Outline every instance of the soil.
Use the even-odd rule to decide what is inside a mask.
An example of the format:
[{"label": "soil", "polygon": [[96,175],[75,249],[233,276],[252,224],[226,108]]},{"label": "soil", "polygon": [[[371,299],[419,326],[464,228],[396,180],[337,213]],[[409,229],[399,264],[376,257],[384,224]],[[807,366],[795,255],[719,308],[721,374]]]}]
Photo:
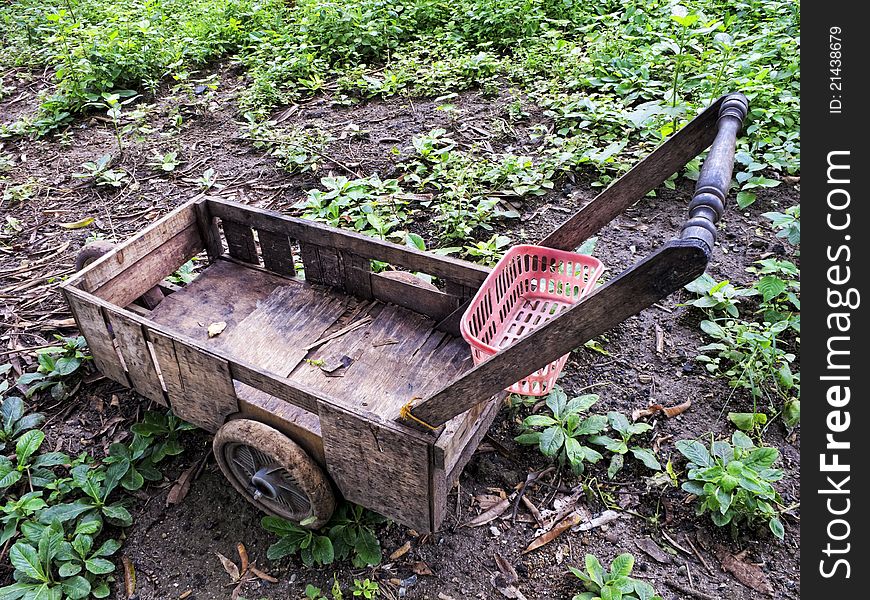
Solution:
[{"label": "soil", "polygon": [[[477,528],[463,525],[480,511],[475,496],[511,491],[531,473],[548,467],[545,457],[512,441],[524,412],[505,407],[449,498],[449,515],[440,533],[421,535],[393,523],[378,530],[386,560],[376,569],[354,569],[346,563],[307,569],[295,558],[270,563],[265,556],[272,537],[259,527],[260,513],[232,490],[210,457],[210,437],[201,431],[185,437],[186,452],[169,463],[164,483],[141,490],[131,504],[135,524],[124,532],[122,555],[131,560],[137,573],[136,596],[142,600],[186,597],[190,600],[230,598],[233,586],[215,553],[237,560],[236,543],[280,582],[252,581],[240,589],[246,598],[302,598],[306,582],[328,589],[335,573],[346,587],[356,578],[377,578],[389,598],[500,598],[497,555],[513,565],[519,577],[516,587],[529,599],[567,599],[582,590],[567,566],[580,566],[587,551],[608,562],[620,552],[632,552],[638,558],[634,574],[650,581],[664,598],[689,598],[687,587],[714,597],[746,600],[764,595],[723,570],[719,559],[728,554],[759,568],[776,598],[800,597],[799,508],[784,514],[785,540],[779,543],[767,530],[732,537],[695,513],[682,490],[647,484],[648,470],[630,460],[612,482],[599,464],[583,504],[593,516],[603,512],[602,493],[624,509],[617,520],[588,532],[564,534],[538,551],[522,554],[537,530],[522,506],[516,515]],[[141,141],[128,141],[120,152],[112,124],[96,114],[79,119],[62,132],[42,140],[6,139],[0,149],[11,163],[0,186],[6,196],[0,206],[0,269],[1,351],[49,344],[52,332],[76,333],[70,314],[54,288],[71,271],[76,252],[95,232],[110,240],[122,240],[201,191],[193,181],[210,166],[224,187],[208,193],[288,213],[323,174],[375,173],[387,177],[409,147],[411,136],[441,126],[462,143],[489,143],[495,150],[532,151],[528,129],[542,118],[534,106],[523,107],[531,116],[519,124],[507,122],[508,97],[485,98],[472,91],[451,100],[459,112],[447,115],[432,101],[400,98],[338,108],[322,97],[275,115],[284,122],[327,130],[337,137],[353,123],[362,133],[331,142],[317,172],[290,175],[276,167],[274,159],[244,140],[234,99],[244,79],[229,66],[215,65],[218,89],[196,94],[192,85],[162,90],[150,103]],[[671,443],[707,433],[730,435],[727,410],[752,410],[749,397],[708,376],[694,358],[703,341],[697,312],[680,304],[686,297],[679,293],[629,319],[599,339],[605,353],[583,348],[574,352],[559,382],[571,396],[592,385],[602,398],[596,408],[629,413],[655,400],[669,406],[691,400],[692,408],[676,418],[651,420],[662,463],[672,458],[678,471],[685,465]],[[68,402],[37,397],[30,408],[48,413],[46,432],[51,444],[72,454],[86,449],[99,456],[111,442],[126,439],[130,425],[149,406],[147,401],[92,372]],[[680,181],[674,191],[663,189],[639,202],[600,232],[595,253],[614,275],[674,235],[684,221],[692,182]],[[750,282],[746,268],[762,257],[792,255],[759,215],[799,203],[799,186],[785,185],[760,192],[757,203],[740,213],[731,202],[709,273],[737,284]],[[563,179],[552,192],[520,203],[522,218],[498,225],[516,243],[539,240],[596,193],[586,176]],[[788,432],[779,420],[767,430],[764,441],[780,449],[785,477],[779,485],[785,506],[800,503],[800,429]],[[132,183],[119,190],[98,187],[71,175],[106,152],[130,175]],[[8,123],[34,104],[42,73],[4,79],[14,89],[0,101],[0,120]],[[550,473],[525,493],[541,510],[552,509],[579,480]],[[166,506],[166,496],[177,475],[204,458],[209,460],[180,505]],[[153,151],[177,150],[183,161],[174,173],[159,173],[148,164]],[[33,365],[32,354],[5,354],[17,373]],[[438,240],[421,209],[417,225],[432,248]],[[646,539],[664,550],[664,564],[639,548]],[[394,561],[386,557],[410,540],[411,550]],[[63,227],[90,217],[96,220],[84,228]],[[32,183],[29,197],[21,197],[18,185]],[[432,575],[414,575],[424,562]],[[14,216],[20,223],[11,228],[5,219]],[[0,584],[9,572],[0,570]]]}]

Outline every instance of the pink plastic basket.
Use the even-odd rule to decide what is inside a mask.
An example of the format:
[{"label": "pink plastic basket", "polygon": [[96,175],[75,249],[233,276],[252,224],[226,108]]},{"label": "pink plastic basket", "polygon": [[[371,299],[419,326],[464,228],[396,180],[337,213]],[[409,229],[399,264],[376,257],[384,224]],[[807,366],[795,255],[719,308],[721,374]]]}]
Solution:
[{"label": "pink plastic basket", "polygon": [[[474,364],[480,363],[559,314],[564,309],[590,293],[603,270],[603,264],[594,257],[549,248],[530,245],[519,245],[511,248],[499,262],[483,283],[463,316],[460,327],[463,338],[470,344]],[[512,385],[507,391],[524,395],[539,396],[548,394],[568,359],[567,354]]]}]

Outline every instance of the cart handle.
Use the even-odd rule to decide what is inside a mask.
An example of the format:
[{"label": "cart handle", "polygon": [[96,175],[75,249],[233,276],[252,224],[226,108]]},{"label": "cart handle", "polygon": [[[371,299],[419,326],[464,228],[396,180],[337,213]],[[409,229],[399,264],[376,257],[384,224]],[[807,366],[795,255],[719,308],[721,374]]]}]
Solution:
[{"label": "cart handle", "polygon": [[737,138],[748,110],[748,99],[742,94],[736,93],[725,97],[720,107],[717,122],[718,131],[709,153],[703,164],[689,208],[689,218],[682,228],[680,238],[685,240],[696,239],[703,241],[712,253],[717,234],[716,224],[724,214],[726,196],[731,183]]},{"label": "cart handle", "polygon": [[716,135],[707,159],[703,165],[689,209],[689,217],[677,239],[673,239],[543,325],[460,376],[424,400],[407,405],[399,418],[409,425],[432,430],[511,385],[525,373],[541,368],[582,344],[673,293],[702,274],[711,258],[716,236],[715,224],[724,212],[724,200],[730,185],[737,137],[748,109],[748,102],[743,94],[731,94],[717,101]]}]

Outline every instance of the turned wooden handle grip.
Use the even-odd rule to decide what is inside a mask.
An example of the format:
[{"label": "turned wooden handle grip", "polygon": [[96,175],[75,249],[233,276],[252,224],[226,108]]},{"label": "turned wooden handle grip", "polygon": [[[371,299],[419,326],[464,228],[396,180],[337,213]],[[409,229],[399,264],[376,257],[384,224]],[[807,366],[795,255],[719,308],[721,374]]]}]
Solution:
[{"label": "turned wooden handle grip", "polygon": [[702,167],[692,200],[689,206],[689,218],[682,228],[680,239],[697,239],[703,241],[712,253],[717,233],[716,224],[724,214],[726,196],[730,186],[735,154],[736,140],[748,110],[748,100],[742,93],[734,93],[725,97],[720,107],[717,123],[718,132]]}]

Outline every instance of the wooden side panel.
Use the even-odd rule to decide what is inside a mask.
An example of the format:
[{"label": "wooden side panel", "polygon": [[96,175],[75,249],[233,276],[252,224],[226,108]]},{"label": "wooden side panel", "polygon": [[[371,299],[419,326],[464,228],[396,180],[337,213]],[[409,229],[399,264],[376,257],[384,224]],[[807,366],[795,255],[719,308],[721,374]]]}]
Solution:
[{"label": "wooden side panel", "polygon": [[421,532],[429,532],[432,527],[430,505],[430,445],[423,441],[364,419],[361,412],[359,416],[322,403],[319,410],[324,449],[329,472],[344,497],[350,501],[360,504]]},{"label": "wooden side panel", "polygon": [[145,339],[142,326],[130,320],[123,315],[111,311],[107,311],[108,320],[112,327],[118,346],[127,368],[128,376],[133,388],[141,395],[162,405],[166,404],[160,380],[155,369],[147,343]]},{"label": "wooden side panel", "polygon": [[300,249],[306,281],[315,284],[337,287],[343,287],[343,270],[338,250],[308,243],[300,243]]},{"label": "wooden side panel", "polygon": [[401,306],[430,317],[437,321],[443,319],[456,309],[459,303],[457,298],[443,292],[413,285],[378,274],[371,274],[371,292],[375,298]]},{"label": "wooden side panel", "polygon": [[289,237],[285,234],[278,234],[265,230],[260,230],[258,233],[263,261],[265,268],[280,275],[291,277],[295,276],[295,269],[294,260]]},{"label": "wooden side panel", "polygon": [[227,361],[204,353],[155,331],[149,331],[149,337],[154,347],[156,356],[167,390],[173,412],[178,416],[210,432],[215,432],[225,421],[227,416],[238,412],[239,406]]},{"label": "wooden side panel", "polygon": [[[134,264],[146,257],[183,231],[198,221],[193,203],[188,203],[179,207],[132,238],[118,246],[66,282],[66,285],[75,285],[87,292],[91,293],[110,280],[126,271]],[[152,286],[164,278],[160,277]]]},{"label": "wooden side panel", "polygon": [[125,269],[96,288],[92,293],[118,306],[125,306],[155,286],[204,248],[197,224],[194,222],[163,242],[156,248],[135,262],[126,262]]},{"label": "wooden side panel", "polygon": [[95,364],[102,374],[126,386],[131,386],[114,345],[113,337],[108,328],[100,307],[89,303],[69,293],[64,290],[64,295],[72,311],[81,333],[86,340]]},{"label": "wooden side panel", "polygon": [[223,220],[222,223],[223,232],[226,239],[229,252],[231,256],[241,261],[253,264],[259,264],[253,232],[250,227],[233,222],[234,221]]}]

